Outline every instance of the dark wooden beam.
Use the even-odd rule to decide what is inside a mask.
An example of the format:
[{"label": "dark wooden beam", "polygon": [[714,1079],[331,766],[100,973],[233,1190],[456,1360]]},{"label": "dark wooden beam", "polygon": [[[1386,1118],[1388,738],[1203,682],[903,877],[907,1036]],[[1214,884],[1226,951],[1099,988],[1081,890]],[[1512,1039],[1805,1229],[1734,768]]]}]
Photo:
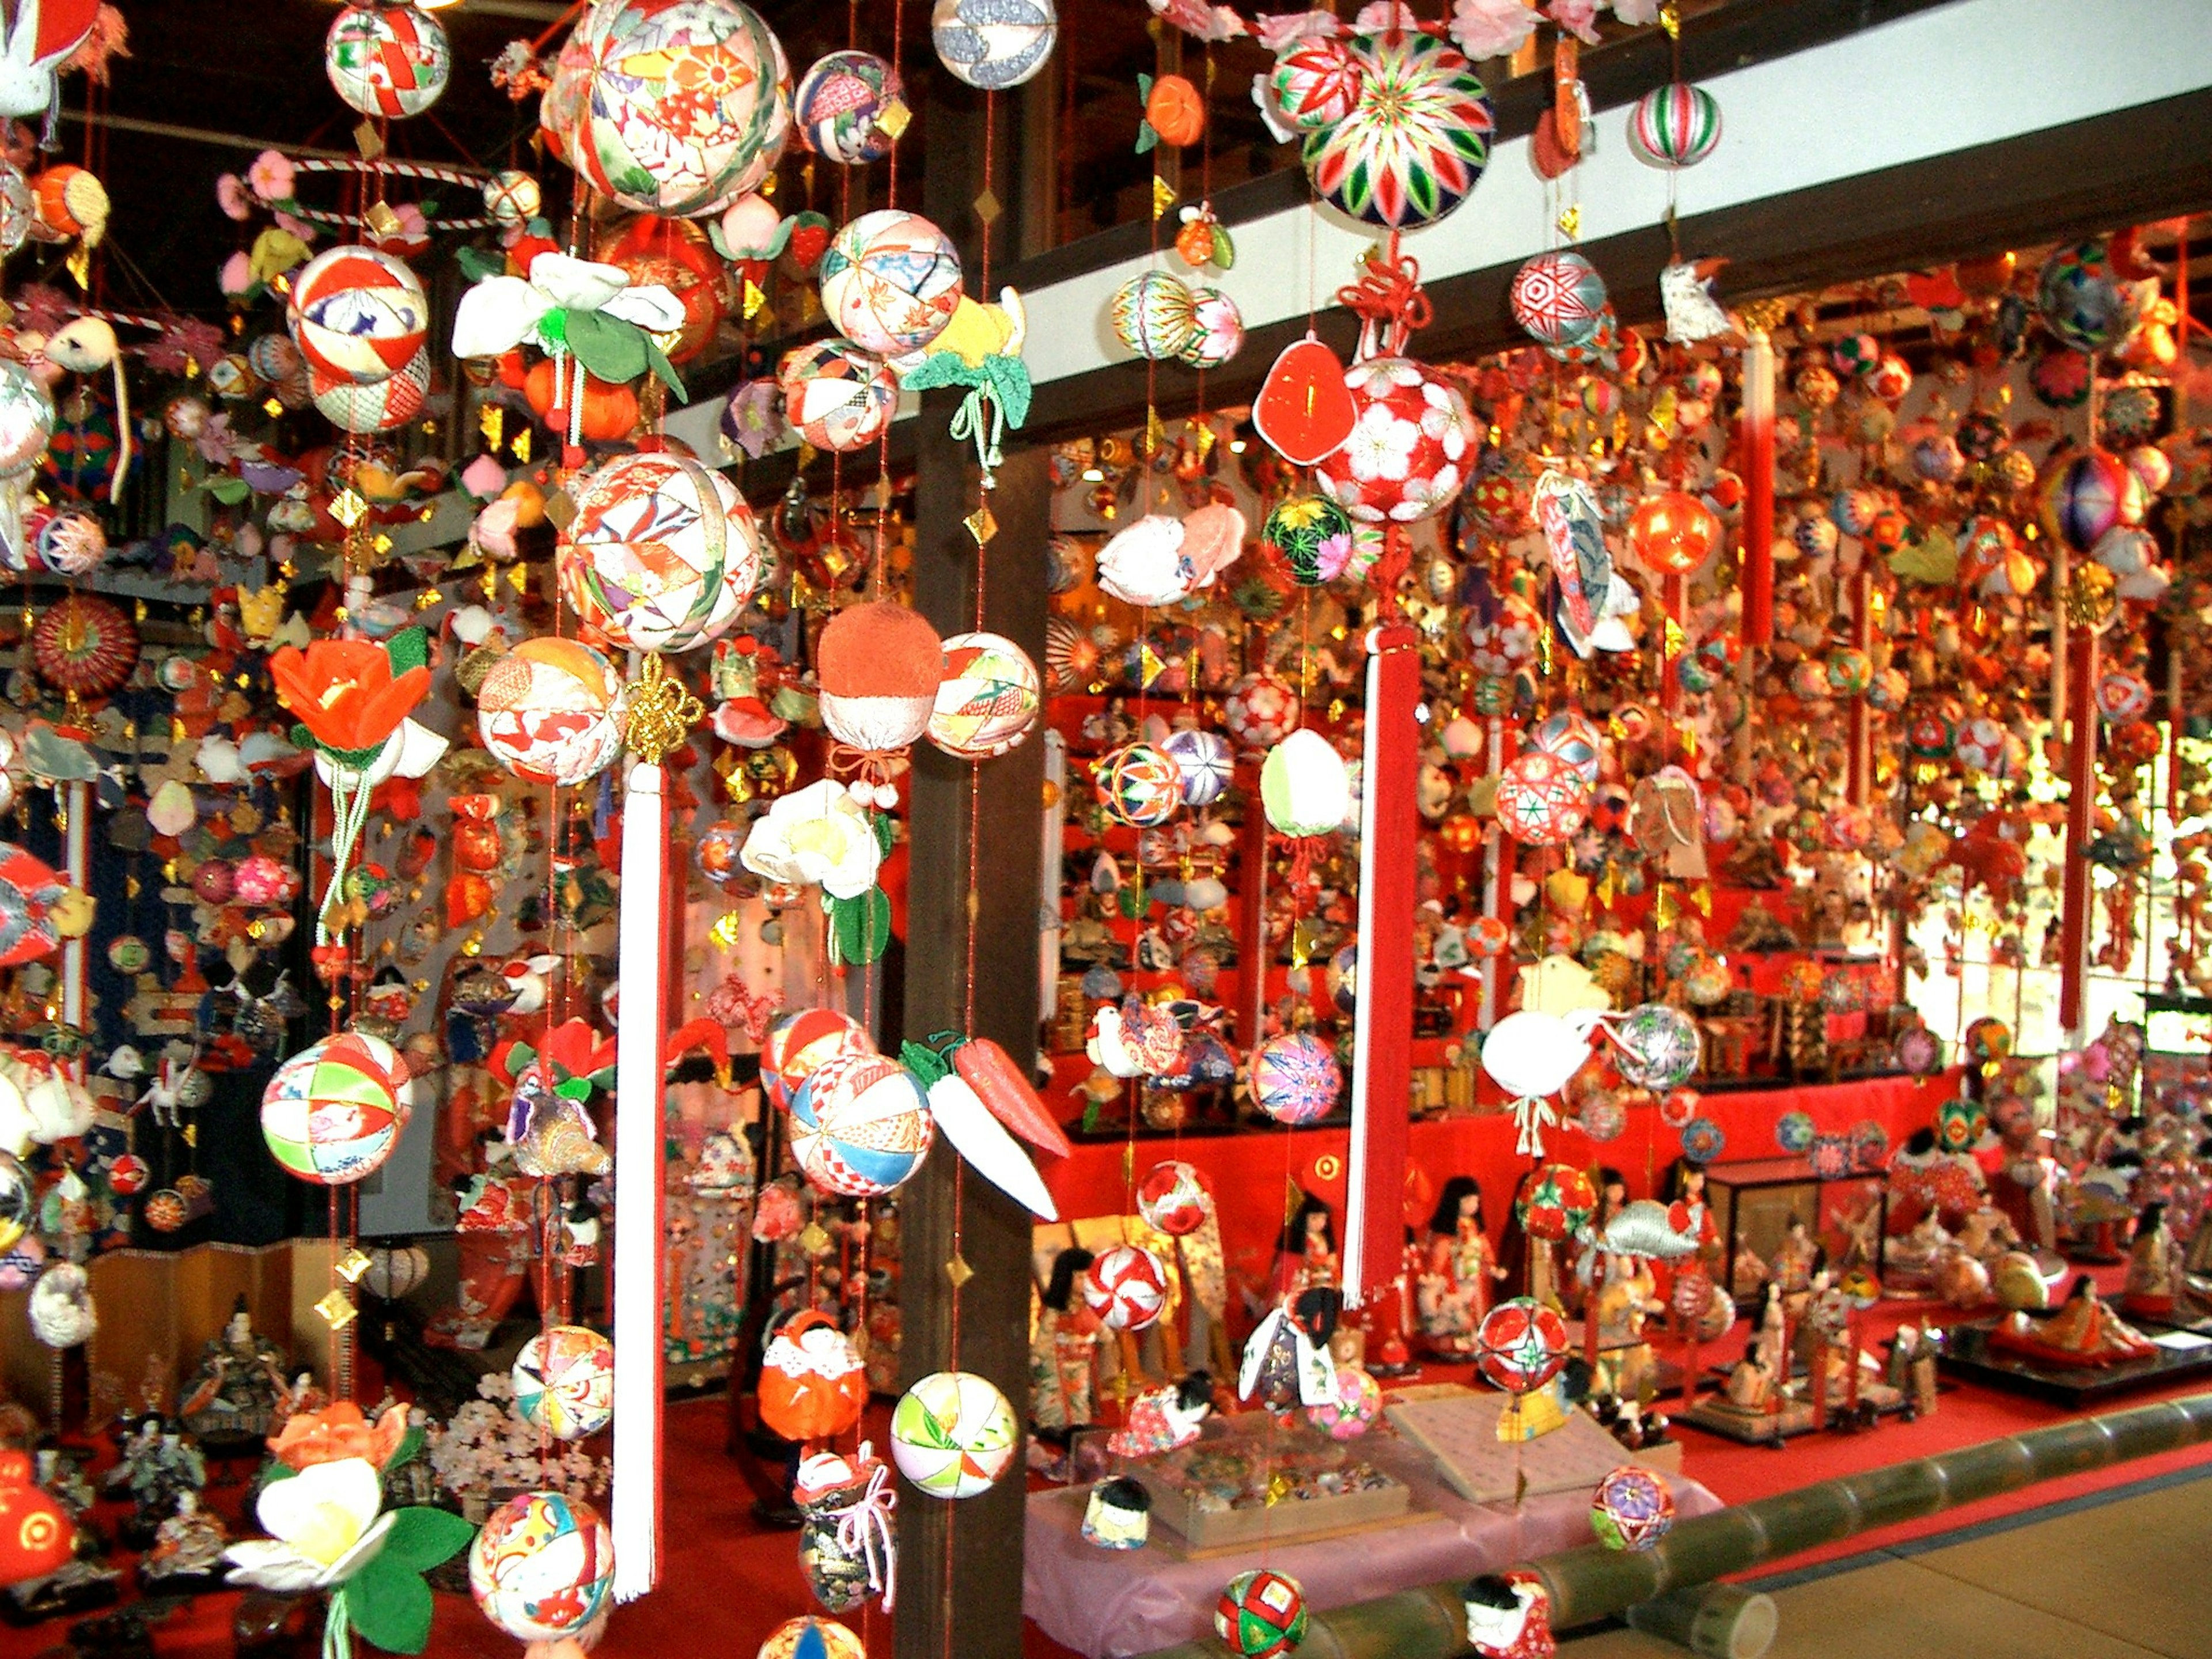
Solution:
[{"label": "dark wooden beam", "polygon": [[[995,1040],[1025,1072],[1036,1054],[1043,742],[1035,735],[1016,750],[975,768],[917,744],[913,773],[903,1028],[915,1039],[948,1028]],[[1030,1219],[1025,1210],[968,1171],[941,1137],[921,1173],[902,1192],[902,1382],[954,1366],[989,1377],[1027,1420]],[[1022,1553],[1026,1484],[1021,1460],[992,1492],[954,1504],[902,1490],[899,1511],[901,1590],[894,1633],[896,1659],[1018,1659],[1022,1650]],[[944,635],[975,627],[979,558],[966,521],[980,499],[972,447],[946,434],[955,398],[933,392],[913,427],[918,461],[915,603]],[[1049,451],[1035,446],[1008,457],[989,503],[1000,529],[983,555],[983,625],[1011,638],[1042,662],[1048,599],[1041,551],[1050,528]],[[973,101],[951,95],[932,106],[933,154],[923,210],[947,228],[974,221],[965,204],[980,187],[981,112]],[[953,1354],[954,1286],[945,1267],[956,1255],[974,1273],[958,1291],[957,1354]],[[973,927],[973,1022],[967,1018],[969,927]]]},{"label": "dark wooden beam", "polygon": [[[2212,153],[2202,138],[2212,127],[2212,92],[2197,92],[2057,129],[1938,156],[1680,221],[1679,235],[1686,255],[1729,258],[1717,289],[1730,301],[1810,289],[2203,210],[2212,204]],[[1506,263],[1431,283],[1435,324],[1414,338],[1413,351],[1430,362],[1463,359],[1528,343],[1507,310],[1506,292],[1517,264]],[[1025,436],[1055,439],[1133,427],[1143,421],[1147,380],[1143,362],[1129,362],[1049,382],[1039,386]],[[1614,308],[1626,325],[1660,321],[1656,276],[1669,257],[1664,228],[1656,225],[1583,244],[1582,250],[1604,275]],[[1306,331],[1301,316],[1253,330],[1236,362],[1206,376],[1207,401],[1217,408],[1249,400],[1279,350]],[[1195,374],[1178,364],[1158,366],[1157,404],[1170,410],[1194,406]],[[1319,334],[1347,356],[1357,341],[1356,320],[1340,309],[1318,318]]]}]

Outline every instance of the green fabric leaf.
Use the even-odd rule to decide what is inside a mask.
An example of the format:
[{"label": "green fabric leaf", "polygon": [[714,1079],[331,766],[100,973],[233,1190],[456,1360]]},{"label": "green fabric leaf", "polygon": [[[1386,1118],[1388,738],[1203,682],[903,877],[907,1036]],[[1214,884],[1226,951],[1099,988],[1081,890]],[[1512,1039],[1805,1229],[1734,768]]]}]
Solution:
[{"label": "green fabric leaf", "polygon": [[1134,145],[1135,153],[1146,154],[1157,147],[1158,141],[1158,134],[1148,120],[1140,121],[1139,134]]},{"label": "green fabric leaf", "polygon": [[427,1443],[426,1432],[420,1425],[410,1423],[386,1467],[386,1472],[404,1466],[422,1454]]},{"label": "green fabric leaf", "polygon": [[926,1090],[952,1070],[950,1063],[935,1051],[921,1043],[909,1040],[902,1044],[899,1057],[902,1064],[921,1081]]},{"label": "green fabric leaf", "polygon": [[653,373],[679,401],[688,402],[688,392],[673,364],[656,341],[648,335],[641,335],[648,366]]},{"label": "green fabric leaf", "polygon": [[848,964],[866,965],[881,957],[890,938],[890,905],[881,887],[874,887],[857,898],[829,900],[831,929],[830,945],[836,960]]},{"label": "green fabric leaf", "polygon": [[1125,884],[1119,889],[1116,896],[1118,909],[1125,918],[1133,920],[1142,917],[1150,908],[1150,894],[1142,881],[1133,881]]},{"label": "green fabric leaf", "polygon": [[411,626],[391,636],[386,642],[386,653],[395,678],[418,667],[428,667],[429,659],[428,637],[424,629]]},{"label": "green fabric leaf", "polygon": [[648,368],[646,337],[636,325],[597,313],[572,310],[566,313],[566,335],[568,349],[592,374],[611,384],[625,384],[637,380]]},{"label": "green fabric leaf", "polygon": [[252,494],[251,488],[243,478],[228,473],[210,475],[200,486],[223,505],[234,506],[244,502]]},{"label": "green fabric leaf", "polygon": [[473,246],[465,246],[458,251],[457,261],[463,274],[474,283],[506,273],[506,260],[503,252],[495,252]]},{"label": "green fabric leaf", "polygon": [[423,1572],[442,1564],[470,1544],[477,1529],[458,1515],[431,1506],[412,1506],[397,1510],[395,1521],[378,1562],[395,1561],[416,1572]]},{"label": "green fabric leaf", "polygon": [[930,354],[920,366],[899,377],[902,388],[919,391],[947,387],[968,387],[985,383],[983,370],[970,368],[956,352],[941,351]]},{"label": "green fabric leaf", "polygon": [[888,858],[892,852],[896,841],[896,825],[889,813],[878,813],[872,816],[872,827],[878,841],[882,855]]},{"label": "green fabric leaf", "polygon": [[419,1571],[395,1559],[390,1547],[347,1583],[343,1591],[346,1611],[356,1633],[371,1644],[387,1652],[405,1655],[420,1654],[427,1645],[433,1614],[433,1597]]},{"label": "green fabric leaf", "polygon": [[1031,405],[1033,384],[1025,363],[1020,357],[996,355],[986,360],[985,368],[994,394],[1009,429],[1018,428],[1024,424]]}]

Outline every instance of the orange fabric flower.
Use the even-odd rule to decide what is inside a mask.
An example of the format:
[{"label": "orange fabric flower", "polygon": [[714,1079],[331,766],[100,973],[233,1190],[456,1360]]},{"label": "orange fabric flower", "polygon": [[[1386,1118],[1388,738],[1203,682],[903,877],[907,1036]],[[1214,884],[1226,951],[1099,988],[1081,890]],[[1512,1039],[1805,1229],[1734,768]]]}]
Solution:
[{"label": "orange fabric flower", "polygon": [[398,1450],[407,1430],[407,1413],[398,1407],[388,1409],[372,1425],[357,1404],[343,1401],[319,1411],[295,1413],[286,1420],[279,1435],[267,1443],[274,1457],[296,1471],[314,1465],[351,1458],[362,1458],[381,1470]]},{"label": "orange fabric flower", "polygon": [[390,657],[383,645],[354,640],[319,640],[305,648],[287,647],[273,654],[270,664],[282,703],[306,726],[319,746],[342,755],[362,756],[372,753],[387,741],[428,693],[431,678],[427,668],[418,666],[394,678]]}]

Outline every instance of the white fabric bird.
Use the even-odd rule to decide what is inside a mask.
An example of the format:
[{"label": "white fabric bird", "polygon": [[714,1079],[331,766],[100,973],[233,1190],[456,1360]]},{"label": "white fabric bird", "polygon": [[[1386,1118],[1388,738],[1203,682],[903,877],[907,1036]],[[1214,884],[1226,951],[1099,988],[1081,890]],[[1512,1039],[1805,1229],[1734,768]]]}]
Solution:
[{"label": "white fabric bird", "polygon": [[1689,344],[1711,340],[1741,345],[1744,338],[1735,319],[1711,293],[1711,283],[1726,261],[1719,258],[1669,264],[1661,271],[1659,283],[1667,325],[1667,339],[1672,343]]}]

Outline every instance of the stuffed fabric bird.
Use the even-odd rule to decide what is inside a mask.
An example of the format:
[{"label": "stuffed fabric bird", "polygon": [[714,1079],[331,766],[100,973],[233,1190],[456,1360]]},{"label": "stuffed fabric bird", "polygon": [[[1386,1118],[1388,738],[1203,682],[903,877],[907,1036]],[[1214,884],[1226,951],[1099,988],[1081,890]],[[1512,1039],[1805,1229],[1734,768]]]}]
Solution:
[{"label": "stuffed fabric bird", "polygon": [[1689,344],[1710,340],[1740,345],[1744,339],[1732,316],[1712,296],[1710,284],[1726,262],[1721,258],[1709,258],[1672,264],[1663,268],[1659,279],[1669,343]]}]

